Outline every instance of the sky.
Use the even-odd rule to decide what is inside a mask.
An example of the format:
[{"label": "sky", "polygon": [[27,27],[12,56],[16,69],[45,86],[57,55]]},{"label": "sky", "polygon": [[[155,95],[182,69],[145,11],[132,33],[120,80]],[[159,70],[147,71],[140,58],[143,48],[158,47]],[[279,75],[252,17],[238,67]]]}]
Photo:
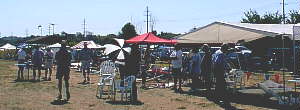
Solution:
[{"label": "sky", "polygon": [[[201,27],[216,21],[233,22],[235,23],[240,21],[243,17],[245,12],[251,9],[258,11],[261,15],[267,12],[282,12],[282,0],[0,0],[0,36],[26,36],[26,32],[29,35],[40,35],[39,25],[42,26],[43,35],[47,35],[50,22],[54,24],[55,33],[60,33],[63,31],[70,33],[83,32],[83,21],[86,20],[87,31],[93,32],[93,33],[98,35],[117,34],[126,23],[130,22],[136,27],[136,31],[141,34],[146,32],[146,8],[148,5],[151,16],[154,31],[155,30],[161,32],[184,33],[195,27]],[[300,1],[292,0],[285,0],[286,13],[290,10],[299,10]]]}]

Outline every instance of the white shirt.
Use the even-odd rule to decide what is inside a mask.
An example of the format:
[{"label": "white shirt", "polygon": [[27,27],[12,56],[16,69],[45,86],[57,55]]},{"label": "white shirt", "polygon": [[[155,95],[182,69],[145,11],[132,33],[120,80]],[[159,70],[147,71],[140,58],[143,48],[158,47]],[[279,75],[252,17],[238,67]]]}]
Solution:
[{"label": "white shirt", "polygon": [[175,57],[177,58],[171,61],[173,62],[171,62],[173,66],[173,68],[182,68],[182,64],[183,54],[181,50],[177,50],[179,51],[173,51],[170,56],[171,57]]},{"label": "white shirt", "polygon": [[18,57],[19,61],[20,59],[25,60],[26,54],[26,52],[22,49],[21,48],[18,52]]}]

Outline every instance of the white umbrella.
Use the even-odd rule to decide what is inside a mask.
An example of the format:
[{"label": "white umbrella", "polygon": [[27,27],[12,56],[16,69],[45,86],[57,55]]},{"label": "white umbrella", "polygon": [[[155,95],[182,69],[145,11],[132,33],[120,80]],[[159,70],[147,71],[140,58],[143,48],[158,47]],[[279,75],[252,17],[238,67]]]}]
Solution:
[{"label": "white umbrella", "polygon": [[118,43],[118,45],[108,44],[104,45],[105,49],[104,53],[107,55],[108,55],[114,52],[118,51],[120,52],[117,52],[118,56],[117,54],[117,59],[120,60],[124,60],[125,58],[125,52],[129,53],[130,55],[131,48],[129,47],[124,47],[124,39],[113,39],[116,40]]}]

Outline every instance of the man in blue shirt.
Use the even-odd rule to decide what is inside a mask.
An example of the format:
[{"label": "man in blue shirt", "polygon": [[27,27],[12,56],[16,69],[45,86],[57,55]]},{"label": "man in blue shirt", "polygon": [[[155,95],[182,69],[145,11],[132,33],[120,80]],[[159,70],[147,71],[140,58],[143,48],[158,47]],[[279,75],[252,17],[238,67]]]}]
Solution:
[{"label": "man in blue shirt", "polygon": [[199,85],[198,85],[200,82],[199,77],[201,73],[201,69],[200,67],[202,66],[200,66],[202,58],[202,56],[199,51],[199,48],[195,48],[192,50],[193,54],[193,55],[191,59],[191,67],[192,81],[191,90],[189,91],[194,92],[195,90]]},{"label": "man in blue shirt", "polygon": [[40,81],[41,71],[43,62],[43,58],[44,54],[40,49],[39,47],[36,47],[36,51],[34,51],[32,59],[33,69],[33,80],[36,80],[36,74],[36,70],[38,70],[38,78],[37,80]]},{"label": "man in blue shirt", "polygon": [[84,48],[80,51],[80,55],[79,58],[81,62],[81,66],[84,78],[84,79],[83,83],[87,83],[85,82],[89,83],[90,79],[89,75],[90,73],[90,65],[91,67],[90,63],[92,62],[92,57],[93,53],[92,50],[87,47],[88,43],[87,45],[87,42],[84,42]]}]

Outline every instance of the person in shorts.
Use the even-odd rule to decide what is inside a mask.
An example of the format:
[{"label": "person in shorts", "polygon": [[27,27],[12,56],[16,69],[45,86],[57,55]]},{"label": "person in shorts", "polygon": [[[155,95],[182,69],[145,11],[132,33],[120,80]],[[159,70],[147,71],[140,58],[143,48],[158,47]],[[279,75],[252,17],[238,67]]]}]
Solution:
[{"label": "person in shorts", "polygon": [[[173,88],[177,93],[177,91],[180,92],[182,91],[181,85],[182,83],[182,79],[183,75],[181,69],[182,71],[182,62],[183,54],[179,46],[177,44],[175,47],[175,51],[172,52],[170,56],[172,59],[171,64],[172,62],[172,72],[174,80],[174,84]],[[178,89],[177,86],[177,81],[178,83]]]},{"label": "person in shorts", "polygon": [[38,70],[38,80],[37,78],[38,82],[40,79],[42,66],[43,62],[43,58],[44,54],[40,49],[41,48],[36,47],[36,49],[33,54],[32,58],[33,70],[33,80],[36,80],[36,70]]},{"label": "person in shorts", "polygon": [[17,80],[24,80],[23,71],[24,71],[25,63],[24,65],[26,58],[26,53],[24,49],[22,48],[18,51],[17,56],[18,54],[18,65],[19,63],[18,67],[19,67],[18,73]]},{"label": "person in shorts", "polygon": [[[44,80],[46,80],[51,81],[51,77],[53,64],[53,55],[54,55],[50,48],[45,49],[47,50],[46,54],[45,55],[45,75]],[[49,76],[47,79],[48,74],[49,72]]]},{"label": "person in shorts", "polygon": [[92,50],[87,47],[88,43],[87,45],[87,42],[84,42],[84,48],[80,51],[80,55],[79,58],[81,62],[82,74],[83,72],[84,79],[83,83],[89,83],[90,79],[89,75],[90,73],[90,66],[91,66],[90,64],[92,60],[92,56],[93,54]]},{"label": "person in shorts", "polygon": [[57,78],[58,80],[58,85],[59,95],[57,97],[58,100],[62,99],[62,80],[64,79],[65,84],[66,96],[67,100],[71,99],[70,98],[69,86],[70,72],[71,60],[71,56],[70,52],[67,51],[65,42],[62,42],[61,47],[61,49],[56,53],[55,58],[57,66],[56,80]]}]

